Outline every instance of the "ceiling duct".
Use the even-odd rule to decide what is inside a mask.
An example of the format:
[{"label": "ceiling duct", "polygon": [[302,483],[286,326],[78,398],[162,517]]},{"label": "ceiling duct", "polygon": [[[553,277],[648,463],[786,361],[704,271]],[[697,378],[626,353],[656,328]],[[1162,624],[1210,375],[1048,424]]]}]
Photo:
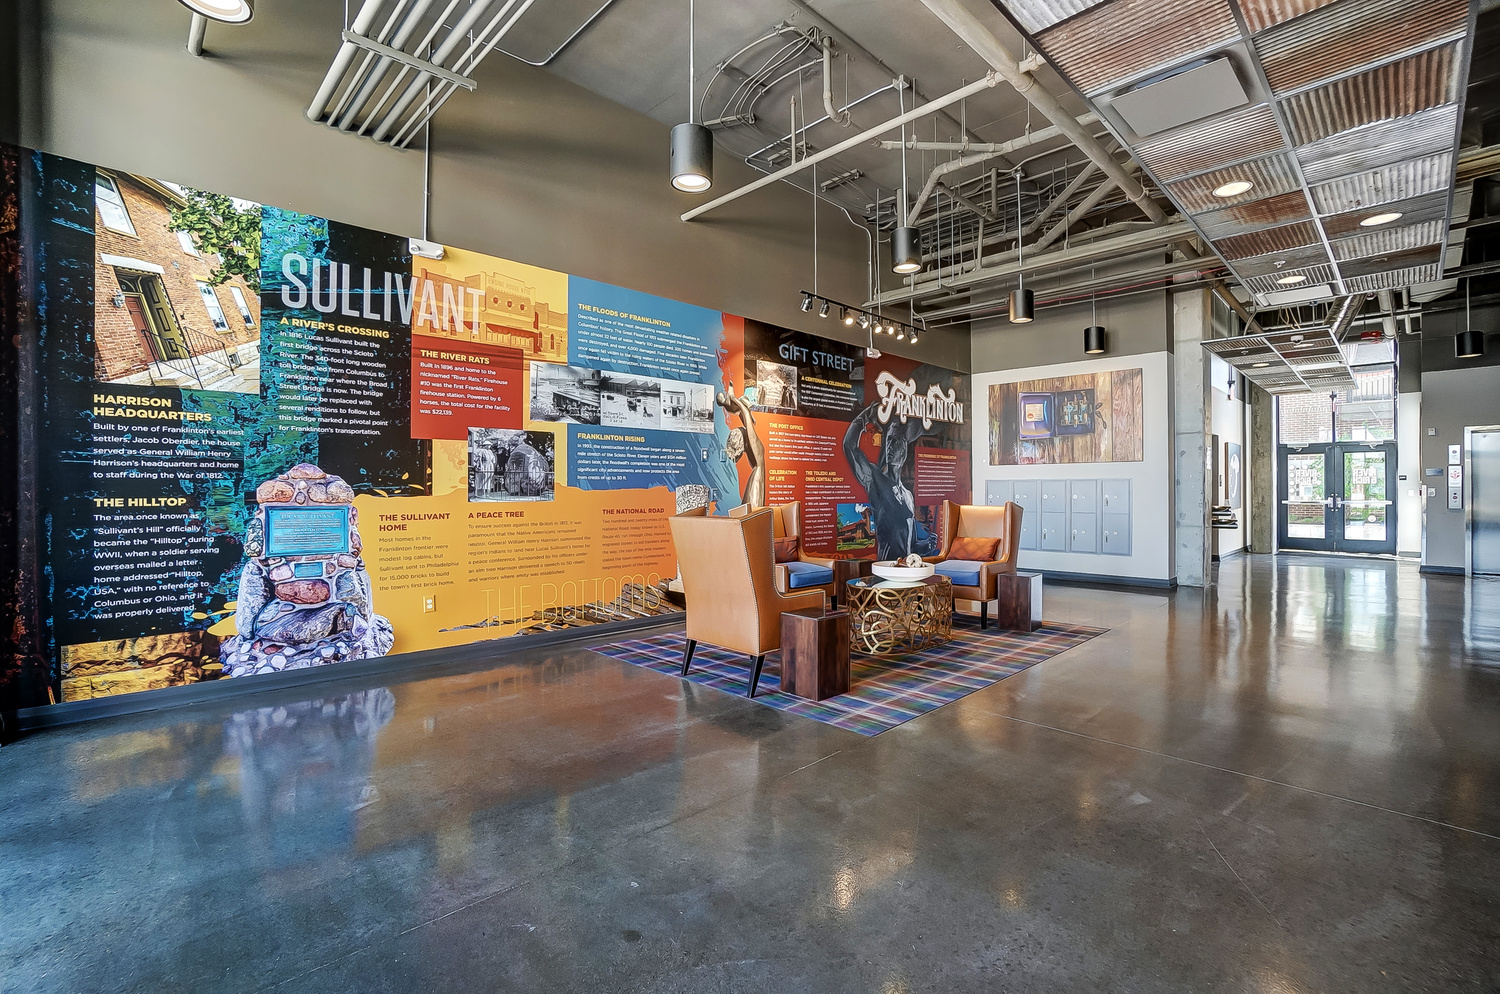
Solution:
[{"label": "ceiling duct", "polygon": [[305,116],[310,120],[401,148],[408,147],[439,108],[459,89],[472,91],[477,86],[471,75],[537,0],[365,0],[350,26],[342,32],[342,43]]},{"label": "ceiling duct", "polygon": [[1371,293],[1441,278],[1463,99],[1468,73],[1474,14],[1467,0],[993,0],[1077,90],[1264,308],[1284,302]]}]

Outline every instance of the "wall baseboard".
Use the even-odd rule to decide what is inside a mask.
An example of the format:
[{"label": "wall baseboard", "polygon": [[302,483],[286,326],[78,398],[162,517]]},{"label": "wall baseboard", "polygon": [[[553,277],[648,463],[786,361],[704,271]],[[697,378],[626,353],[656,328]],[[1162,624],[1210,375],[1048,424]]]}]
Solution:
[{"label": "wall baseboard", "polygon": [[1420,573],[1439,575],[1452,575],[1465,576],[1466,572],[1465,567],[1427,565],[1423,565],[1418,568]]},{"label": "wall baseboard", "polygon": [[[1038,571],[1043,573],[1044,584],[1059,583],[1069,585],[1078,585],[1159,589],[1170,589],[1178,586],[1175,579],[1165,579],[1125,577],[1097,574],[1051,571]],[[1033,572],[1027,569],[1022,572]]]},{"label": "wall baseboard", "polygon": [[584,628],[517,637],[509,637],[312,668],[205,682],[110,697],[20,709],[0,717],[0,727],[24,732],[106,718],[243,698],[289,688],[303,688],[335,682],[357,682],[374,678],[429,678],[446,665],[460,670],[503,663],[507,657],[526,650],[683,623],[686,614],[671,615],[603,623]]}]

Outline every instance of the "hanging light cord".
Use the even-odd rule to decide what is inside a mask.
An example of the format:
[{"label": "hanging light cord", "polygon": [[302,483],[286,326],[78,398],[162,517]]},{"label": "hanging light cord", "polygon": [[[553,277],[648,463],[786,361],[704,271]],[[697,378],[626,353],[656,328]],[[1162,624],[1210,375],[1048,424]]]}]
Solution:
[{"label": "hanging light cord", "polygon": [[[1023,248],[1022,209],[1021,178],[1020,169],[1015,171],[1017,192],[1017,235],[1018,267],[1023,267],[1024,263]],[[1018,269],[1018,289],[1024,289],[1024,269]]]},{"label": "hanging light cord", "polygon": [[696,123],[694,115],[695,65],[695,0],[689,0],[689,111],[688,124]]}]

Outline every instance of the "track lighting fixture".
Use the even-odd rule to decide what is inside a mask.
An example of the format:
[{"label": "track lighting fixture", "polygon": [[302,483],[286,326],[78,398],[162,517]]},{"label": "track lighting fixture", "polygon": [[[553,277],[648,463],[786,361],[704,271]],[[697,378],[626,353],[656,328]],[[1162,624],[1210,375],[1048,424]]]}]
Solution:
[{"label": "track lighting fixture", "polygon": [[874,335],[884,334],[915,344],[918,340],[918,330],[913,326],[886,319],[857,307],[826,298],[813,291],[802,290],[799,308],[804,313],[811,312],[816,304],[818,316],[826,317],[835,311],[841,323],[846,326],[858,325],[861,330],[869,330],[872,344]]},{"label": "track lighting fixture", "polygon": [[[1024,286],[1024,271],[1018,268],[1018,287],[1009,295],[1009,323],[1031,323],[1034,318],[1034,293]],[[1018,230],[1017,239],[1018,267],[1023,266],[1023,237],[1020,230],[1022,206],[1021,191],[1021,174],[1019,169],[1015,171],[1017,194],[1017,224]]]},{"label": "track lighting fixture", "polygon": [[179,0],[180,3],[194,13],[215,21],[232,24],[239,24],[247,22],[252,19],[254,13],[253,0]]},{"label": "track lighting fixture", "polygon": [[695,0],[689,0],[689,113],[688,122],[674,126],[671,132],[670,155],[671,183],[679,191],[691,193],[704,193],[712,186],[713,156],[712,135],[706,127],[695,122]]}]

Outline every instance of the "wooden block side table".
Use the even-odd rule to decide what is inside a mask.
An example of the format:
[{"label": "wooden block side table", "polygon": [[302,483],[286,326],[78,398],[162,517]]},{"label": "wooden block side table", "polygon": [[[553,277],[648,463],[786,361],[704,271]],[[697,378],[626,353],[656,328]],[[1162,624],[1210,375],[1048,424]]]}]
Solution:
[{"label": "wooden block side table", "polygon": [[834,591],[833,600],[836,608],[846,589],[846,585],[849,580],[872,575],[872,567],[874,560],[868,559],[847,559],[834,561]]},{"label": "wooden block side table", "polygon": [[1029,632],[1039,627],[1042,619],[1043,574],[1034,572],[1019,572],[1012,574],[1000,574],[997,578],[997,624],[1001,629]]},{"label": "wooden block side table", "polygon": [[819,701],[847,692],[850,685],[849,614],[844,610],[828,611],[814,608],[781,613],[781,690],[809,700]]}]

